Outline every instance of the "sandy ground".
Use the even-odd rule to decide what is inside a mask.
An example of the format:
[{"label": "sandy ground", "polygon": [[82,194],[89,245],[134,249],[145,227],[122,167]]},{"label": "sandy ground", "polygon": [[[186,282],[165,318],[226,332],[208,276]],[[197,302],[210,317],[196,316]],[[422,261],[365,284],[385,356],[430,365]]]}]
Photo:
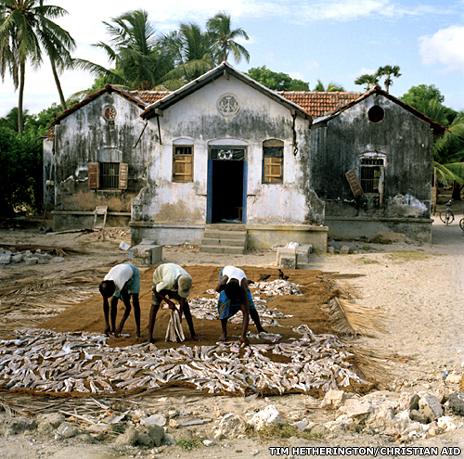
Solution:
[{"label": "sandy ground", "polygon": [[[382,375],[386,388],[398,391],[405,388],[434,390],[439,384],[443,370],[460,370],[464,362],[464,347],[462,287],[464,263],[464,234],[456,224],[446,227],[437,221],[433,225],[433,246],[396,245],[366,246],[366,252],[349,255],[330,255],[314,258],[314,269],[327,273],[338,273],[338,284],[353,293],[357,303],[377,310],[385,315],[385,332],[358,339],[360,343],[379,355],[391,356],[388,371]],[[92,458],[131,457],[135,454],[141,457],[192,458],[221,457],[234,458],[269,457],[268,446],[312,444],[317,445],[368,445],[384,444],[382,437],[348,434],[340,438],[302,443],[298,439],[257,441],[253,439],[226,440],[215,446],[198,448],[188,451],[178,447],[149,451],[125,452],[103,445],[64,444],[17,435],[12,443],[11,438],[0,438],[1,457],[45,457],[62,458],[69,457]],[[114,249],[121,238],[116,237],[113,241],[95,242],[94,235],[63,235],[59,237],[12,231],[1,231],[0,243],[56,244],[81,249],[84,253],[65,257],[66,261],[59,266],[41,265],[29,270],[30,275],[39,274],[59,277],[74,272],[77,267],[100,270],[125,258]],[[270,252],[228,257],[198,253],[189,246],[180,248],[164,248],[165,259],[184,264],[202,264],[219,266],[226,263],[248,266],[271,267],[276,254]],[[218,409],[227,412],[228,407],[248,409],[256,405],[245,399],[218,397],[192,402],[193,414]],[[304,396],[273,397],[272,402],[290,415],[306,406],[307,415],[316,418],[325,415]],[[464,452],[464,430],[460,430],[418,442],[413,445],[444,446],[460,446]],[[2,287],[14,284],[25,272],[25,268],[7,267],[0,271]],[[187,398],[167,400],[174,405],[178,402],[185,405]],[[270,401],[262,400],[256,406],[264,406]]]}]

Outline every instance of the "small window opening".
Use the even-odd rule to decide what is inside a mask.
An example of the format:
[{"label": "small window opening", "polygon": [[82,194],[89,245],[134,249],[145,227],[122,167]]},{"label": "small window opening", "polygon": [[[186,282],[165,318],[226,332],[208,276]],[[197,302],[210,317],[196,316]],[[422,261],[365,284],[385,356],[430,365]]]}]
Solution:
[{"label": "small window opening", "polygon": [[102,162],[100,165],[100,189],[118,189],[119,185],[119,163],[106,163]]},{"label": "small window opening", "polygon": [[284,159],[283,150],[284,143],[279,140],[268,140],[263,142],[263,183],[270,184],[283,183],[283,163]]},{"label": "small window opening", "polygon": [[366,193],[380,193],[379,185],[382,175],[384,164],[384,160],[381,158],[361,158],[361,166],[360,170],[361,186],[365,194]]},{"label": "small window opening", "polygon": [[193,145],[175,145],[173,153],[173,181],[182,183],[189,182],[193,181]]},{"label": "small window opening", "polygon": [[378,122],[382,121],[384,118],[385,113],[383,108],[377,105],[372,106],[368,111],[368,117],[370,121],[375,123]]}]

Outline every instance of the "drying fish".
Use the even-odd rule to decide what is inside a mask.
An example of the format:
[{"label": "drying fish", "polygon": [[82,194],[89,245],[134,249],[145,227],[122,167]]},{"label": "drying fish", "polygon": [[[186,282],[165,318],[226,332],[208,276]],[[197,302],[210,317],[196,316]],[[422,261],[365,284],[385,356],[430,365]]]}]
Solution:
[{"label": "drying fish", "polygon": [[258,293],[270,296],[295,295],[302,295],[299,285],[284,279],[275,279],[277,280],[267,282],[267,281],[256,282],[251,288],[260,292]]},{"label": "drying fish", "polygon": [[185,336],[182,327],[179,310],[175,306],[176,310],[170,309],[170,320],[169,320],[166,332],[165,339],[166,342],[185,342]]},{"label": "drying fish", "polygon": [[[288,342],[273,344],[253,344],[243,350],[235,343],[222,343],[212,346],[181,346],[175,349],[159,349],[151,344],[140,344],[123,348],[110,348],[106,343],[107,337],[85,333],[60,333],[37,329],[17,330],[17,340],[0,340],[0,387],[7,389],[30,389],[37,392],[58,393],[110,394],[118,391],[149,390],[180,384],[213,394],[245,395],[256,392],[269,395],[297,392],[308,393],[338,387],[364,387],[369,384],[352,367],[350,350],[334,335],[316,335],[304,324],[295,329],[302,337]],[[63,357],[62,352],[65,343],[68,349],[76,350],[85,345],[85,352],[71,352]],[[272,355],[284,357],[285,362],[272,360]],[[267,333],[268,338],[277,339],[278,335]],[[49,352],[47,359],[41,357]]]}]

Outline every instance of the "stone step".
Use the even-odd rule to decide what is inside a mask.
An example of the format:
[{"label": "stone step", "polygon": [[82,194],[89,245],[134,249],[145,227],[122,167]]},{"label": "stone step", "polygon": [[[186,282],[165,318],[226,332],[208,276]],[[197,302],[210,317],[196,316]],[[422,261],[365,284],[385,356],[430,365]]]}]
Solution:
[{"label": "stone step", "polygon": [[205,238],[228,239],[232,239],[245,240],[246,238],[246,231],[222,231],[205,229],[203,237]]},{"label": "stone step", "polygon": [[211,253],[232,254],[242,254],[244,253],[244,249],[243,247],[231,246],[226,246],[202,245],[200,251],[206,253]]},{"label": "stone step", "polygon": [[219,223],[215,224],[207,224],[205,228],[206,230],[210,230],[229,231],[246,231],[246,225],[242,224],[226,224]]},{"label": "stone step", "polygon": [[245,238],[241,239],[228,239],[216,238],[204,237],[202,240],[202,245],[215,246],[224,246],[222,245],[228,246],[241,247],[243,248],[245,244]]}]

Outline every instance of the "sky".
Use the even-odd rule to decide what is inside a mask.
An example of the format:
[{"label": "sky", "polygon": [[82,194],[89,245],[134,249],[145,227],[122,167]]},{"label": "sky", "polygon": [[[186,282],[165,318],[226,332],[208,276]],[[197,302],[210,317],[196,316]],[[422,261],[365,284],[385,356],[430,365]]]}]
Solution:
[{"label": "sky", "polygon": [[[107,21],[132,9],[145,9],[158,34],[163,34],[175,29],[183,22],[194,22],[204,27],[207,20],[220,11],[230,14],[233,28],[242,27],[251,38],[243,43],[250,53],[250,62],[230,63],[241,72],[250,68],[264,65],[275,71],[288,73],[292,76],[309,82],[312,89],[319,79],[325,84],[332,81],[341,84],[347,91],[361,91],[363,87],[354,85],[354,80],[363,73],[371,73],[382,65],[399,65],[401,70],[401,77],[395,80],[389,92],[400,98],[410,87],[420,84],[434,84],[445,97],[445,104],[457,110],[464,110],[464,0],[265,0],[169,0],[165,1],[133,0],[47,0],[47,4],[58,4],[70,13],[57,22],[71,33],[78,45],[73,55],[107,66],[103,51],[91,45],[99,41],[110,41],[102,21]],[[24,105],[31,113],[36,113],[59,101],[48,62],[44,61],[40,70],[27,66]],[[92,86],[94,77],[85,71],[65,71],[61,78],[65,97]],[[0,117],[4,115],[17,104],[17,94],[8,76],[0,85]]]}]

